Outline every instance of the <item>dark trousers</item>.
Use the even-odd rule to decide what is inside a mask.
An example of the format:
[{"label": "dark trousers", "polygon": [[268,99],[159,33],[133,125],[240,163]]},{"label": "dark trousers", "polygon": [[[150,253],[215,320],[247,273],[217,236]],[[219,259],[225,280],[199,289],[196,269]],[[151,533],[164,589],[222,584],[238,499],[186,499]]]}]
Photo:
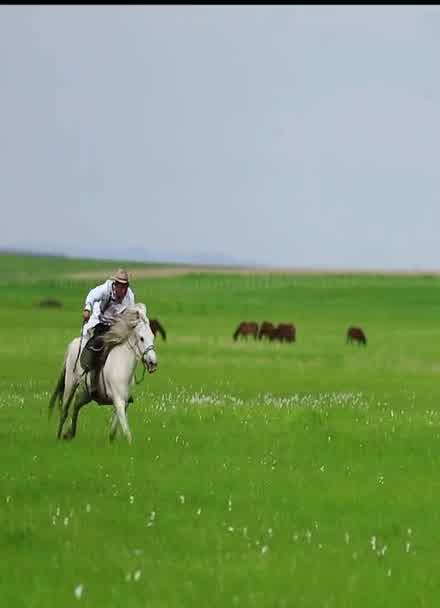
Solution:
[{"label": "dark trousers", "polygon": [[112,325],[100,322],[94,328],[94,330],[93,337],[102,335],[108,331]]}]

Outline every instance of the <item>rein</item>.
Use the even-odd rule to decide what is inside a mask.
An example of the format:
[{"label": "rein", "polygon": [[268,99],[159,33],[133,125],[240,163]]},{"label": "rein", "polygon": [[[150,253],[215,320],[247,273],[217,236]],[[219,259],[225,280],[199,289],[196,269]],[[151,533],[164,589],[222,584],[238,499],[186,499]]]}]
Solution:
[{"label": "rein", "polygon": [[144,379],[146,370],[146,366],[144,364],[143,369],[143,371],[141,379],[138,381],[136,378],[136,371],[134,376],[135,382],[135,384],[138,385],[142,383]]},{"label": "rein", "polygon": [[83,334],[84,326],[86,322],[84,319],[81,328],[81,333],[80,342],[77,355],[74,366],[73,370],[75,373],[80,354],[83,341]]}]

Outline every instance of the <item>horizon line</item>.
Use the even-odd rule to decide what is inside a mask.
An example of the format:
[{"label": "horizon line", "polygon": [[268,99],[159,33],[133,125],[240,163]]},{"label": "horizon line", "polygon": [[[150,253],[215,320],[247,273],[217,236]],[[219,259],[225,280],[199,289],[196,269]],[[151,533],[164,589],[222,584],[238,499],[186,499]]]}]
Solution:
[{"label": "horizon line", "polygon": [[[389,275],[412,276],[427,275],[436,276],[440,275],[440,268],[382,268],[374,267],[364,268],[336,266],[332,267],[320,266],[286,266],[278,265],[239,263],[192,262],[166,261],[151,261],[136,259],[125,259],[124,262],[128,263],[173,266],[182,269],[194,270],[198,272],[205,270],[210,271],[214,270],[218,271],[284,274],[338,274]],[[11,255],[37,257],[55,257],[73,260],[90,260],[106,262],[122,260],[116,256],[112,259],[96,256],[79,256],[59,252],[55,253],[51,252],[9,248],[1,248],[0,255]]]}]

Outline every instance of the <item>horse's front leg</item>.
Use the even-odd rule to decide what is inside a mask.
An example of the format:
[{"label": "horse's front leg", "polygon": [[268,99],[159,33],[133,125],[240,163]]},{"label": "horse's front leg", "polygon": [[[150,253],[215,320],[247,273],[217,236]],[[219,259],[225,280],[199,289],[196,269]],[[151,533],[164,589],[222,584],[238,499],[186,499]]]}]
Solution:
[{"label": "horse's front leg", "polygon": [[116,438],[119,422],[118,416],[117,416],[116,412],[115,412],[112,417],[110,429],[110,441],[112,442]]},{"label": "horse's front leg", "polygon": [[117,423],[119,423],[123,432],[126,437],[129,444],[131,444],[132,440],[131,432],[129,427],[128,422],[126,411],[126,401],[120,397],[115,399],[114,400],[115,414],[112,422],[110,435],[110,439],[113,440],[117,430]]},{"label": "horse's front leg", "polygon": [[[119,422],[118,416],[115,412],[112,417],[110,429],[110,441],[112,442],[116,438]],[[130,396],[127,402],[125,407],[126,415],[127,417],[127,411],[130,404],[134,402],[134,400],[132,396]]]}]

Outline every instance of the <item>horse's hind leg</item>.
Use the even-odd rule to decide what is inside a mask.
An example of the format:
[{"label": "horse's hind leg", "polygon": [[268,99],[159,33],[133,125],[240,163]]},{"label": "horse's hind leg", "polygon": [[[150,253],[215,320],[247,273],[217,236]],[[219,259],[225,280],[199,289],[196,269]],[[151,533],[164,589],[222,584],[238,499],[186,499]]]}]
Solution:
[{"label": "horse's hind leg", "polygon": [[60,416],[58,428],[57,437],[59,440],[61,437],[63,428],[66,420],[68,416],[69,406],[71,399],[71,394],[68,399],[63,402],[62,408],[60,412]]},{"label": "horse's hind leg", "polygon": [[68,410],[63,405],[63,408],[60,414],[60,418],[59,423],[57,434],[57,438],[60,439],[62,432],[63,427],[68,415]]},{"label": "horse's hind leg", "polygon": [[60,413],[59,425],[58,427],[57,438],[60,439],[62,434],[63,427],[68,416],[69,407],[74,396],[77,388],[78,388],[78,384],[73,384],[69,391],[65,391],[62,407]]},{"label": "horse's hind leg", "polygon": [[84,405],[90,402],[90,398],[87,391],[83,390],[80,394],[77,395],[74,403],[72,415],[71,424],[69,430],[64,434],[63,439],[72,439],[75,437],[76,433],[78,416],[81,409]]}]

